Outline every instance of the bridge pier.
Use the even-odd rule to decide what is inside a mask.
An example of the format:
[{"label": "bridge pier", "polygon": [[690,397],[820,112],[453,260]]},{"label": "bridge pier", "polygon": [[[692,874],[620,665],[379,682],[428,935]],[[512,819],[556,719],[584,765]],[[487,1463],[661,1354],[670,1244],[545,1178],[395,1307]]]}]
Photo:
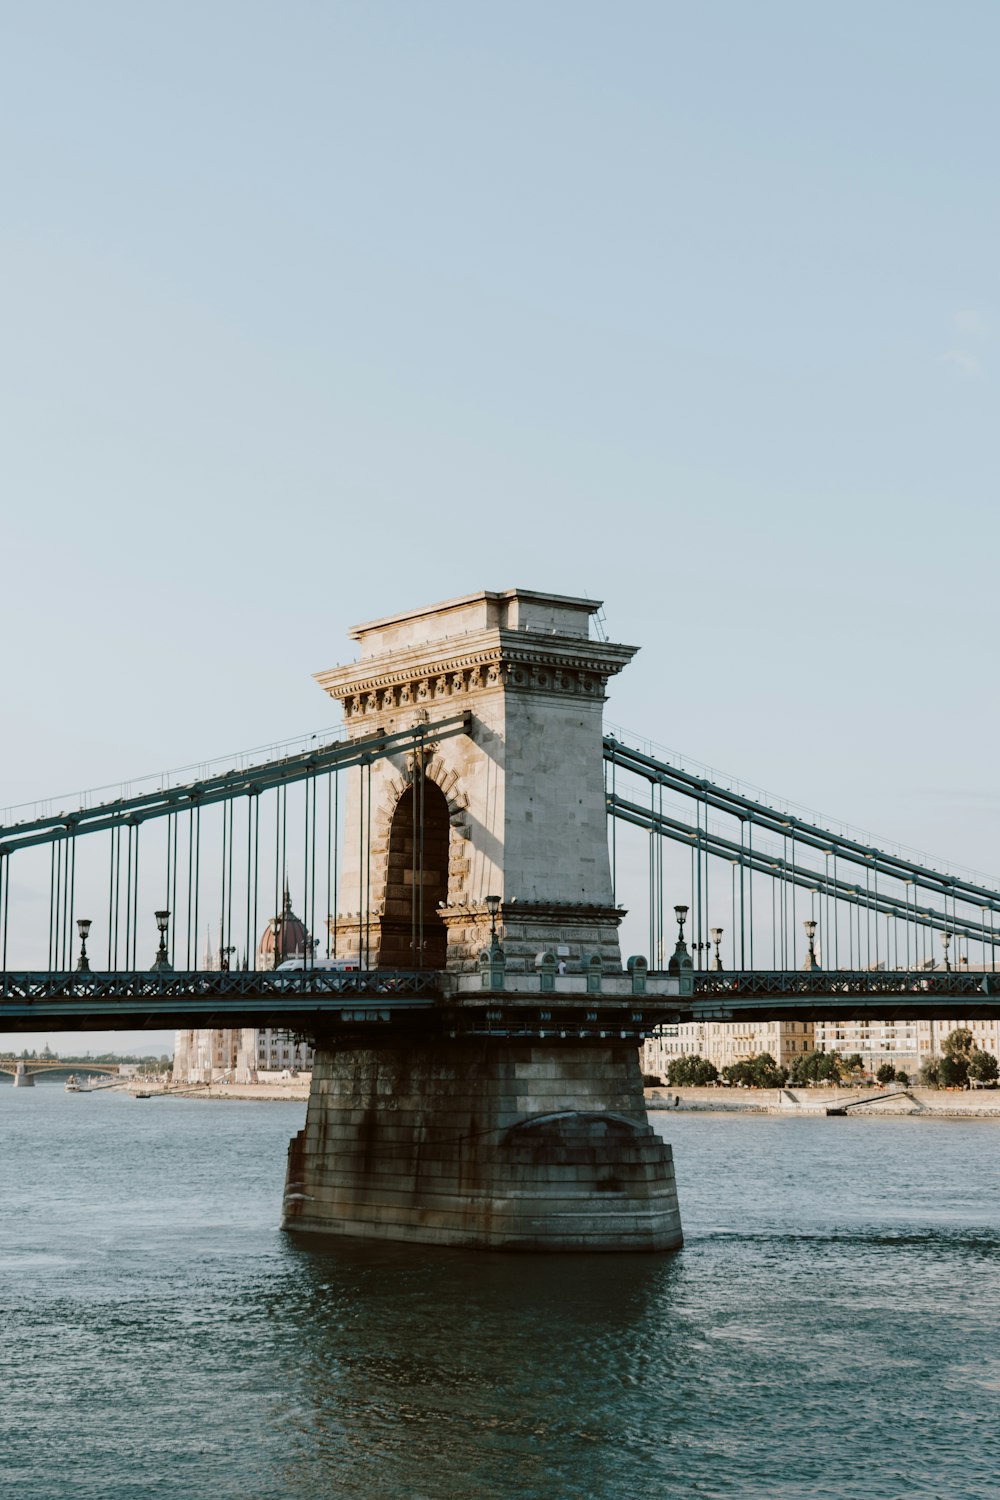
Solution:
[{"label": "bridge pier", "polygon": [[290,1145],[283,1223],[290,1230],[496,1249],[546,1251],[651,1251],[679,1249],[682,1238],[671,1151],[647,1124],[637,1049],[632,1045],[410,1039],[401,1045],[317,1048],[306,1125]]}]

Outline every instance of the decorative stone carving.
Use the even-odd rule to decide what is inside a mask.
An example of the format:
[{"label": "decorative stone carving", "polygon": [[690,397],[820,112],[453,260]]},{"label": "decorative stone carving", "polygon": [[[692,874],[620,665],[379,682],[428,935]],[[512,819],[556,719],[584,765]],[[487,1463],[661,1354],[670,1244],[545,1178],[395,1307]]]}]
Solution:
[{"label": "decorative stone carving", "polygon": [[568,658],[546,642],[545,652],[505,641],[491,649],[479,651],[465,663],[449,662],[434,663],[434,673],[387,670],[373,677],[366,672],[360,682],[357,668],[348,677],[348,668],[320,675],[331,694],[342,701],[346,718],[391,716],[418,703],[427,705],[461,695],[473,695],[498,688],[564,696],[597,696],[610,674],[620,670],[631,650],[600,643],[605,660],[595,660],[593,656]]}]

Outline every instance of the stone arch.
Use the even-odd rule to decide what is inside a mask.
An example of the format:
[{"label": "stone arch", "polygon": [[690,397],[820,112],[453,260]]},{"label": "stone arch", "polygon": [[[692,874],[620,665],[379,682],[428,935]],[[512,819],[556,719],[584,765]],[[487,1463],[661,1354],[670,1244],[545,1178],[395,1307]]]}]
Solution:
[{"label": "stone arch", "polygon": [[438,909],[448,901],[451,827],[451,814],[445,794],[427,774],[414,776],[400,791],[388,823],[385,845],[384,891],[380,922],[379,965],[394,968],[445,968],[447,954],[447,931]]},{"label": "stone arch", "polygon": [[[423,770],[427,780],[440,789],[446,800],[451,831],[449,850],[449,879],[447,895],[441,896],[452,905],[464,900],[468,861],[466,857],[466,842],[470,837],[467,811],[469,799],[462,786],[459,773],[436,753],[428,757]],[[389,774],[382,780],[380,796],[373,812],[371,841],[373,910],[382,915],[386,884],[388,847],[392,823],[401,797],[413,782],[416,772],[413,755],[390,763]]]}]

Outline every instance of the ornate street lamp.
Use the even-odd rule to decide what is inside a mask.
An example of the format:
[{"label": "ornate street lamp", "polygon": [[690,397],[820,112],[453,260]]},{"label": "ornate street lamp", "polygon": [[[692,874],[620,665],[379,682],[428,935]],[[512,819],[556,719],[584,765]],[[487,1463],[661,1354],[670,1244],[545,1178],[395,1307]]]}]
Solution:
[{"label": "ornate street lamp", "polygon": [[497,895],[487,895],[484,899],[486,907],[490,917],[491,927],[491,951],[497,946],[496,927],[496,921],[501,903],[501,897]]},{"label": "ornate street lamp", "polygon": [[169,910],[159,910],[154,913],[160,935],[160,941],[155,960],[151,971],[172,971],[172,966],[169,961],[167,946],[167,936],[169,919],[171,914]]},{"label": "ornate street lamp", "polygon": [[715,950],[711,965],[712,971],[721,971],[723,967],[720,954],[720,945],[724,930],[720,927],[714,927],[710,929],[710,934]]},{"label": "ornate street lamp", "polygon": [[77,919],[77,925],[79,933],[81,946],[77,967],[77,972],[90,972],[90,965],[86,950],[86,942],[92,923],[92,919]]},{"label": "ornate street lamp", "polygon": [[667,969],[669,975],[680,981],[680,993],[693,994],[693,963],[684,942],[684,925],[689,909],[687,905],[675,905],[674,910],[678,925],[678,935],[675,949],[668,962]]},{"label": "ornate street lamp", "polygon": [[941,932],[940,938],[944,952],[944,967],[946,971],[951,971],[949,949],[952,938],[951,932]]},{"label": "ornate street lamp", "polygon": [[803,923],[808,942],[808,950],[803,967],[804,971],[818,970],[820,966],[815,951],[815,936],[818,923],[815,919],[806,919]]}]

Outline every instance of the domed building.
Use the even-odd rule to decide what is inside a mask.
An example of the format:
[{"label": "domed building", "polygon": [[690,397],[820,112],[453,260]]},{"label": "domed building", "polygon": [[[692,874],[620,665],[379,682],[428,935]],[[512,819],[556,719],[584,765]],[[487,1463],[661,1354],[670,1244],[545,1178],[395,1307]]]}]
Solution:
[{"label": "domed building", "polygon": [[[245,1028],[241,1031],[236,1060],[236,1081],[253,1082],[263,1072],[309,1071],[312,1067],[313,1052],[305,1043],[298,1042],[285,1030],[270,1028]],[[315,944],[304,923],[293,911],[287,880],[284,887],[282,911],[270,919],[258,943],[256,969],[271,970],[290,960],[302,960],[313,951]]]},{"label": "domed building", "polygon": [[[313,1053],[307,1045],[295,1041],[288,1032],[274,1028],[223,1029],[178,1031],[175,1035],[174,1080],[179,1083],[252,1082],[263,1072],[309,1071],[312,1067]],[[281,911],[269,920],[257,944],[255,970],[272,970],[288,960],[302,960],[315,946],[304,922],[295,914],[286,880]],[[210,936],[202,967],[208,970],[219,970],[226,961],[221,954],[212,953]]]},{"label": "domed building", "polygon": [[304,923],[293,911],[289,889],[286,881],[283,894],[283,905],[281,913],[270,919],[258,942],[256,970],[271,970],[287,960],[302,959],[311,950],[312,941]]}]

